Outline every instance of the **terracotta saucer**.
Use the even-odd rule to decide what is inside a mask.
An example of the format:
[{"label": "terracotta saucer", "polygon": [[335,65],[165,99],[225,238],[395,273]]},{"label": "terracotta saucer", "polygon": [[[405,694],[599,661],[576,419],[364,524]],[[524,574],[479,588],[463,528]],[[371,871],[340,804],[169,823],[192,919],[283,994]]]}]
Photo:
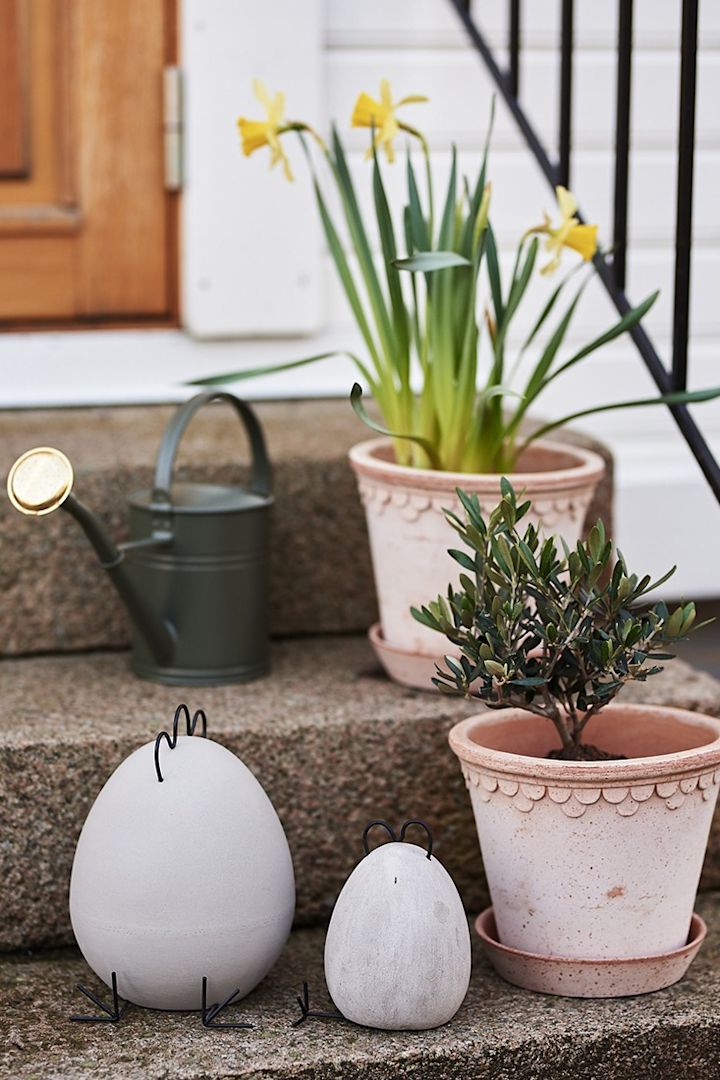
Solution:
[{"label": "terracotta saucer", "polygon": [[657,991],[675,983],[685,975],[706,936],[706,924],[699,915],[693,913],[687,945],[664,954],[625,959],[606,959],[590,960],[533,954],[506,946],[499,942],[492,907],[488,907],[476,918],[475,927],[490,960],[499,975],[512,984],[538,992],[562,996],[592,998],[629,996]]},{"label": "terracotta saucer", "polygon": [[396,682],[414,689],[436,692],[431,680],[436,673],[436,663],[441,660],[441,655],[432,656],[405,651],[386,642],[383,636],[380,622],[372,625],[368,632],[369,641],[387,674]]}]

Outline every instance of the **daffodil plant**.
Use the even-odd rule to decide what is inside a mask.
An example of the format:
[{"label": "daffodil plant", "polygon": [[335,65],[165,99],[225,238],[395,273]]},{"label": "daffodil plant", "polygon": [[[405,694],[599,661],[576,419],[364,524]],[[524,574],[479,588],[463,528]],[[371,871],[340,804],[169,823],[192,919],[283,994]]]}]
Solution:
[{"label": "daffodil plant", "polygon": [[[293,178],[282,140],[292,131],[301,139],[326,240],[365,346],[365,356],[348,353],[382,413],[383,427],[367,416],[359,383],[353,386],[350,397],[356,411],[370,427],[394,438],[396,458],[400,464],[463,472],[512,472],[522,451],[536,438],[575,419],[605,410],[652,404],[697,401],[720,395],[720,388],[589,407],[533,429],[524,422],[529,409],[555,378],[636,325],[655,302],[657,291],[569,357],[560,353],[597,256],[597,226],[580,223],[573,194],[560,186],[556,191],[560,219],[557,225],[548,217],[522,234],[509,280],[503,281],[490,216],[491,186],[487,177],[489,134],[479,172],[471,181],[460,175],[454,148],[446,192],[436,208],[428,144],[421,132],[401,118],[398,111],[427,100],[418,94],[394,100],[388,81],[382,80],[379,100],[361,92],[352,113],[351,126],[370,129],[371,181],[375,215],[373,231],[363,219],[341,138],[334,126],[328,146],[306,122],[286,120],[284,94],[271,95],[260,81],[254,82],[255,95],[266,111],[265,120],[238,119],[244,155],[269,147],[271,168],[279,163],[288,181]],[[561,280],[537,314],[527,337],[512,357],[508,356],[510,328],[535,274],[541,243],[550,258],[539,271],[546,276],[558,270],[565,248],[579,254],[581,260]],[[405,164],[407,191],[400,230],[395,228],[378,154],[384,150],[389,168],[395,161],[395,141],[401,133],[407,137]],[[325,353],[270,367],[243,370],[196,381],[203,384],[220,384],[320,361],[333,354]],[[318,166],[323,161],[340,197],[345,239],[328,206]],[[413,161],[412,144],[416,143],[424,162],[424,182],[420,184]],[[561,306],[578,270],[589,266],[567,303]],[[525,357],[531,362],[523,384],[516,379]],[[379,241],[380,267],[372,252]]]}]

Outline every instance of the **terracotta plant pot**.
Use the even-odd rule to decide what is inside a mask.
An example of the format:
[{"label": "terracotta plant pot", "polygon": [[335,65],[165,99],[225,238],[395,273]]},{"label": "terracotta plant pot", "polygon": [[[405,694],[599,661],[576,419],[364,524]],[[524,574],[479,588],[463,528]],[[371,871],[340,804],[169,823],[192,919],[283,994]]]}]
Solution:
[{"label": "terracotta plant pot", "polygon": [[[522,986],[578,996],[614,996],[658,989],[683,975],[678,950],[687,958],[693,907],[720,780],[720,720],[672,707],[611,704],[588,722],[584,741],[627,759],[577,763],[547,759],[547,752],[561,745],[552,723],[518,708],[486,713],[462,721],[450,730],[450,746],[460,760],[472,802],[492,901],[497,943],[505,954],[504,967],[492,946],[487,950],[501,974]],[[588,965],[594,965],[608,977],[588,980]],[[562,960],[564,982],[554,977]],[[485,918],[486,937],[494,931],[491,922]],[[615,972],[608,970],[607,961],[617,961]]]},{"label": "terracotta plant pot", "polygon": [[[500,500],[500,475],[457,473],[411,468],[396,464],[391,439],[377,438],[354,446],[349,454],[366,512],[381,625],[371,629],[370,640],[387,672],[397,681],[420,689],[430,689],[436,661],[444,652],[440,636],[413,620],[410,606],[420,606],[446,591],[448,583],[457,577],[460,567],[446,554],[449,547],[458,546],[443,513],[444,508],[460,510],[456,487],[478,495],[483,510],[490,512]],[[600,455],[580,447],[540,440],[520,458],[518,470],[510,476],[514,486],[534,503],[529,517],[545,531],[556,533],[573,545],[579,538],[587,510],[606,467]]]}]

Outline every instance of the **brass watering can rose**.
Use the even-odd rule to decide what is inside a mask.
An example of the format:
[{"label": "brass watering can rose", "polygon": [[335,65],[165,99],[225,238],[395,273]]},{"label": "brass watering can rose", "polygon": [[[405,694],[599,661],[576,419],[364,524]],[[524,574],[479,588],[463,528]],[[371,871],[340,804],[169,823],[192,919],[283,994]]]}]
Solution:
[{"label": "brass watering can rose", "polygon": [[69,460],[60,450],[46,446],[33,448],[24,453],[14,464],[8,476],[7,489],[10,501],[21,512],[28,515],[40,516],[51,513],[62,505],[71,493],[74,479],[73,469]]},{"label": "brass watering can rose", "polygon": [[[142,677],[173,684],[211,685],[250,679],[265,673],[268,667],[267,568],[269,509],[272,504],[271,471],[260,426],[250,406],[228,392],[199,393],[179,408],[170,421],[160,445],[152,488],[128,496],[131,540],[116,546],[97,516],[73,494],[74,474],[72,464],[60,450],[45,445],[27,451],[12,465],[7,482],[8,498],[19,512],[35,518],[63,509],[79,522],[132,617],[134,629],[133,670]],[[174,482],[173,469],[179,442],[190,420],[201,407],[214,402],[230,403],[244,426],[252,451],[251,479],[247,488],[234,484]]]}]

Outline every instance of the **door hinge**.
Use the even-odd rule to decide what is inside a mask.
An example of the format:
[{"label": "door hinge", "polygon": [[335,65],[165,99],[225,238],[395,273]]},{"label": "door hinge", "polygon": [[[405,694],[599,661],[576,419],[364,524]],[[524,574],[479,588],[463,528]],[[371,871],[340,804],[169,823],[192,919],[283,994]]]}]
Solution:
[{"label": "door hinge", "polygon": [[165,67],[163,73],[163,90],[164,94],[163,111],[164,173],[165,179],[165,189],[172,192],[181,190],[183,185],[183,101],[182,72],[180,67],[172,65]]}]

